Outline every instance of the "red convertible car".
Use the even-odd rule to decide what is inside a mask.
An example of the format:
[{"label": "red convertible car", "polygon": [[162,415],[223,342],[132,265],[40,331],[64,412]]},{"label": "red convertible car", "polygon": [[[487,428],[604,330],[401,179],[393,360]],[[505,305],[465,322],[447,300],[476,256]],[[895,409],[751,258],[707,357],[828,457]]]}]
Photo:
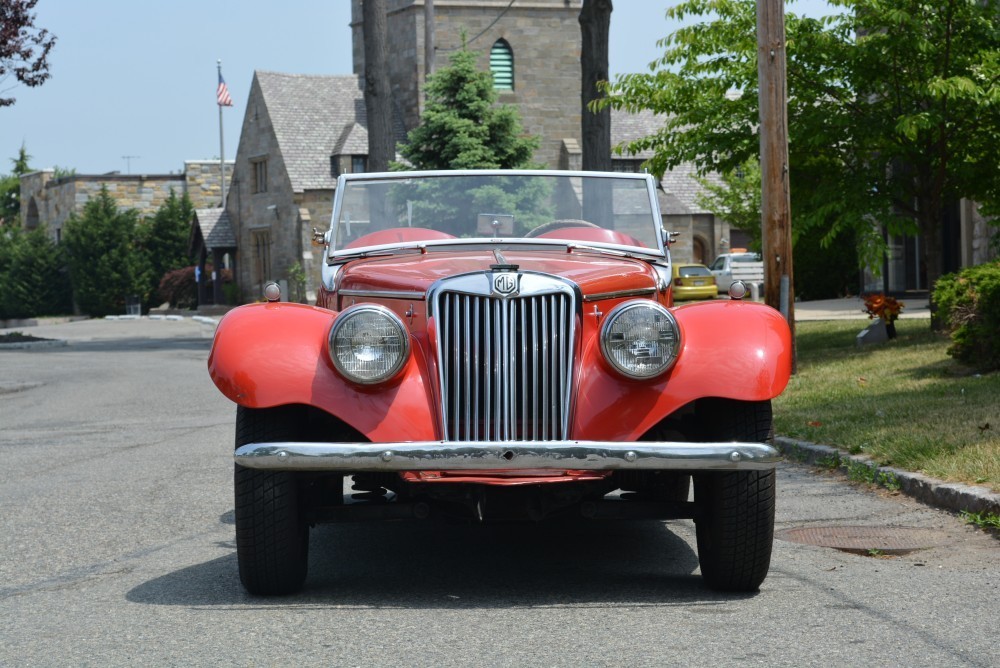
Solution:
[{"label": "red convertible car", "polygon": [[778,311],[743,299],[747,287],[736,281],[728,299],[673,307],[669,232],[663,231],[654,180],[649,175],[544,171],[453,171],[343,175],[339,178],[330,229],[316,238],[325,247],[321,289],[315,306],[282,302],[275,284],[266,289],[267,302],[235,308],[220,321],[209,361],[210,375],[221,392],[236,404],[235,511],[238,562],[242,585],[253,594],[287,594],[302,588],[307,575],[309,528],[320,523],[357,520],[576,521],[694,519],[702,577],[712,589],[752,592],[768,574],[773,535],[777,451],[772,446],[771,400],[782,392],[790,378],[790,331]]}]

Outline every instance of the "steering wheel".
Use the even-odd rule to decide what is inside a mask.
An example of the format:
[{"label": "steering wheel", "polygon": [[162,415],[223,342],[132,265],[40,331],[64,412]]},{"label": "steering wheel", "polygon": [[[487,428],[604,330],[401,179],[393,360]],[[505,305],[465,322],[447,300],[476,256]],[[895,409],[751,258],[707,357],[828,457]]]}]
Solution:
[{"label": "steering wheel", "polygon": [[596,228],[601,229],[599,225],[580,219],[562,219],[548,222],[538,226],[528,231],[523,238],[533,238],[558,229],[576,227]]}]

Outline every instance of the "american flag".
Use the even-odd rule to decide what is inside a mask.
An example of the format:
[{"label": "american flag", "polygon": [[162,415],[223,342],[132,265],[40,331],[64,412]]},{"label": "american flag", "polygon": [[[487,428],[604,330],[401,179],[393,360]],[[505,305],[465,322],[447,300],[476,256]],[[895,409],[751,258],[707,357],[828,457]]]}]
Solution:
[{"label": "american flag", "polygon": [[234,106],[227,86],[222,76],[220,70],[218,79],[217,98],[217,104],[220,106]]}]

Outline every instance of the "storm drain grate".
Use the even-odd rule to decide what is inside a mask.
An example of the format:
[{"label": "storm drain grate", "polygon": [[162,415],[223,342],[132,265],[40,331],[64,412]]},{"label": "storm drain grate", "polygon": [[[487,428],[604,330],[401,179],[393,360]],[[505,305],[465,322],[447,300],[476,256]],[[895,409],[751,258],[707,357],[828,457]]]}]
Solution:
[{"label": "storm drain grate", "polygon": [[902,554],[943,544],[948,540],[939,531],[928,529],[908,527],[833,526],[805,527],[784,529],[776,532],[776,538],[797,543],[832,548],[849,552],[864,553],[876,551],[888,554]]}]

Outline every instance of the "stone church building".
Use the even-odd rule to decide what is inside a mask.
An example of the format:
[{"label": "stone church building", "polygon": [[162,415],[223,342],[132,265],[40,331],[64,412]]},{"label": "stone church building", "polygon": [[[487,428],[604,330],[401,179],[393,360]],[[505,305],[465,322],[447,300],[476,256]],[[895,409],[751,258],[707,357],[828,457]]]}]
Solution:
[{"label": "stone church building", "polygon": [[[319,257],[310,244],[312,227],[325,229],[329,224],[337,175],[366,170],[367,138],[364,98],[360,82],[365,68],[361,0],[352,1],[353,76],[313,76],[257,71],[251,85],[224,216],[202,233],[236,241],[236,275],[244,302],[259,299],[264,285],[273,279],[286,284],[285,295],[312,299],[319,280]],[[390,37],[390,79],[395,103],[397,141],[405,142],[406,132],[419,124],[424,102],[422,92],[430,52],[434,67],[448,66],[448,54],[461,47],[464,33],[467,49],[479,54],[482,69],[492,71],[500,102],[518,107],[526,131],[541,138],[535,160],[556,170],[581,168],[580,35],[578,0],[443,0],[434,1],[432,48],[427,50],[426,9],[423,0],[388,0],[387,26]],[[681,169],[667,176],[672,186],[661,194],[661,208],[669,228],[682,233],[674,251],[679,260],[708,262],[729,247],[730,227],[697,204],[697,185],[691,169]],[[615,112],[612,119],[612,144],[652,133],[658,125],[652,114],[627,115]],[[615,170],[638,171],[645,154],[613,161]]]}]

